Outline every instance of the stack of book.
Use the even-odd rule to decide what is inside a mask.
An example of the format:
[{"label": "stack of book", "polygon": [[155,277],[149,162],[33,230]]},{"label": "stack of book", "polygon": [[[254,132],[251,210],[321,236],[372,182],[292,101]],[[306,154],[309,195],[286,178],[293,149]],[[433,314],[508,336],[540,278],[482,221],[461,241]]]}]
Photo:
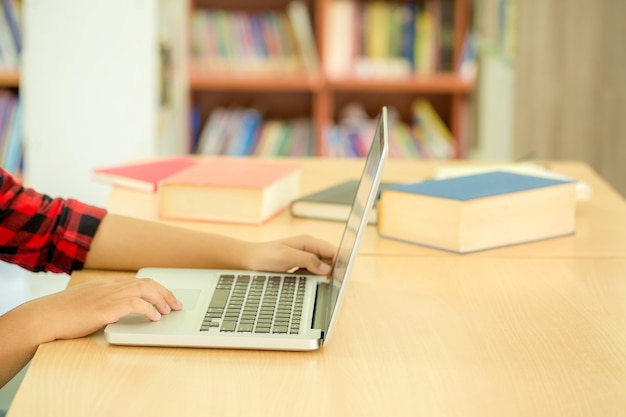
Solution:
[{"label": "stack of book", "polygon": [[287,208],[291,201],[298,196],[300,183],[300,166],[292,162],[264,160],[253,158],[237,158],[225,157],[209,158],[177,157],[98,168],[93,173],[93,180],[147,192],[156,192],[158,196],[158,212],[161,217],[169,219],[256,224],[263,223]]}]

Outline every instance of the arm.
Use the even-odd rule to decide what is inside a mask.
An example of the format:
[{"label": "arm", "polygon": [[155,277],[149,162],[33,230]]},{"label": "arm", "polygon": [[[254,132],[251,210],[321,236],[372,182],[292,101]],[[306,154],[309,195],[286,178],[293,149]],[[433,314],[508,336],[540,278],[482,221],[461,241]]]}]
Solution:
[{"label": "arm", "polygon": [[334,246],[309,236],[301,236],[264,243],[252,243],[226,237],[108,213],[104,209],[88,205],[76,200],[57,198],[53,199],[30,188],[26,188],[0,167],[0,259],[17,264],[32,271],[70,272],[83,267],[99,269],[126,270],[136,270],[144,266],[201,267],[266,270],[276,272],[284,272],[296,266],[303,267],[316,274],[327,274],[336,250]]},{"label": "arm", "polygon": [[180,310],[182,306],[170,291],[149,279],[126,278],[110,280],[97,280],[73,287],[66,290],[27,302],[0,316],[0,333],[2,340],[0,347],[0,388],[7,382],[29,362],[40,344],[60,339],[67,339],[85,336],[130,313],[145,314],[150,320],[159,320],[162,314],[167,314],[173,310]]},{"label": "arm", "polygon": [[[75,200],[54,199],[30,189],[26,189],[0,167],[0,259],[17,264],[32,271],[70,272],[83,267],[116,270],[135,270],[144,266],[166,266],[258,269],[283,272],[296,266],[304,267],[317,274],[327,274],[336,249],[332,245],[308,236],[302,236],[261,243],[246,242],[230,238],[107,213],[101,208],[90,206]],[[128,278],[112,280],[97,280],[28,302],[0,316],[0,387],[12,378],[32,357],[40,344],[55,340],[83,337],[130,313],[144,314],[152,320],[158,320],[162,315],[182,307],[171,292],[149,279]]]},{"label": "arm", "polygon": [[136,270],[145,266],[223,268],[232,269],[252,269],[276,272],[284,272],[295,266],[306,268],[312,273],[324,275],[329,272],[331,263],[334,258],[336,249],[333,245],[306,235],[262,243],[247,242],[223,236],[114,214],[107,214],[102,221],[95,236],[85,262],[85,268],[123,270]]},{"label": "arm", "polygon": [[[146,265],[161,266],[241,268],[284,272],[296,265],[305,267],[314,273],[327,274],[330,268],[327,263],[334,259],[335,249],[332,245],[308,236],[301,236],[262,243],[250,243],[218,235],[204,233],[116,215],[107,214],[98,228],[84,266],[90,268],[122,270],[134,270]],[[19,306],[0,317],[0,333],[2,340],[0,344],[0,388],[28,363],[40,344],[60,339],[67,339],[85,336],[130,313],[144,314],[152,320],[159,320],[161,315],[182,308],[171,292],[149,279],[96,280],[44,297],[36,299]]]}]

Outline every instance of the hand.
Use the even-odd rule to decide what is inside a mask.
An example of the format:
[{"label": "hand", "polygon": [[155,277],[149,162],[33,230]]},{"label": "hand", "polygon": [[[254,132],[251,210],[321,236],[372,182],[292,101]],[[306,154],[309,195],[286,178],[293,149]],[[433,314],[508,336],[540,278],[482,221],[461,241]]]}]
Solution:
[{"label": "hand", "polygon": [[315,274],[322,275],[326,275],[330,272],[332,263],[336,255],[337,248],[333,245],[327,242],[312,237],[308,235],[301,235],[278,240],[260,243],[252,243],[248,255],[245,260],[245,267],[249,269],[276,272],[286,272],[291,270],[295,267],[303,268]]},{"label": "hand", "polygon": [[77,338],[90,334],[106,325],[117,321],[126,315],[132,313],[142,314],[154,321],[159,320],[162,314],[167,314],[173,310],[180,310],[183,306],[168,289],[148,278],[125,278],[121,279],[110,279],[94,280],[42,298],[36,299],[23,305],[45,319],[44,331],[42,342],[51,340]]}]

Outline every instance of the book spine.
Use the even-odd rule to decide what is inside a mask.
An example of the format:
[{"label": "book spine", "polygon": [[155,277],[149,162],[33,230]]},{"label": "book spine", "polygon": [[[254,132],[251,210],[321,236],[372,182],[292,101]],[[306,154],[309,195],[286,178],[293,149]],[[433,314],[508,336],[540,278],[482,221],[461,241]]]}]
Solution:
[{"label": "book spine", "polygon": [[287,6],[287,13],[291,26],[292,31],[300,53],[300,58],[304,67],[309,73],[316,73],[319,65],[317,53],[317,48],[313,31],[312,24],[308,9],[305,3],[301,1],[292,1]]},{"label": "book spine", "polygon": [[13,0],[2,0],[2,5],[3,5],[7,22],[10,29],[17,53],[20,54],[22,49],[22,40],[20,16],[21,16],[20,5],[17,1]]},{"label": "book spine", "polygon": [[18,173],[20,167],[22,156],[22,106],[19,98],[14,101],[14,110],[12,119],[8,128],[8,134],[6,140],[6,148],[2,160],[2,166],[9,172],[14,174]]}]

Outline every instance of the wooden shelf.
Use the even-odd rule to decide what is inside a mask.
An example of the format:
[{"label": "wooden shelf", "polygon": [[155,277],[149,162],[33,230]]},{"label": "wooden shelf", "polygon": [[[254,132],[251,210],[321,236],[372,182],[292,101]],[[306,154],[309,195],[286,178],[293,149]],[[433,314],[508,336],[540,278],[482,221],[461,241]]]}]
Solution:
[{"label": "wooden shelf", "polygon": [[372,78],[366,79],[350,78],[336,79],[328,78],[327,83],[329,88],[338,91],[351,91],[374,92],[378,91],[403,93],[440,94],[469,94],[473,88],[473,81],[461,78],[455,74],[436,74],[431,76],[414,76],[405,78],[389,79],[382,79]]},{"label": "wooden shelf", "polygon": [[19,72],[16,68],[15,70],[0,69],[0,87],[8,87],[10,88],[19,87],[19,81],[20,79]]},{"label": "wooden shelf", "polygon": [[319,75],[310,75],[301,73],[297,74],[239,74],[231,75],[220,72],[212,72],[196,68],[191,68],[189,72],[189,82],[191,90],[218,90],[241,91],[280,91],[284,92],[293,91],[319,91],[323,85],[323,78]]},{"label": "wooden shelf", "polygon": [[[474,82],[459,76],[450,69],[458,67],[461,56],[463,40],[469,28],[472,0],[440,0],[442,5],[445,1],[453,1],[452,11],[454,23],[452,28],[453,46],[445,66],[431,68],[433,75],[409,75],[405,77],[384,77],[359,78],[351,75],[336,77],[329,75],[327,63],[330,58],[328,36],[332,35],[329,26],[331,8],[335,0],[304,0],[312,20],[313,34],[317,48],[320,72],[311,75],[295,72],[287,72],[278,65],[283,72],[276,74],[257,73],[253,70],[245,72],[246,65],[232,65],[233,71],[211,71],[200,63],[209,56],[195,55],[189,62],[189,80],[191,104],[198,112],[200,129],[208,119],[213,109],[220,107],[260,107],[269,118],[286,117],[307,117],[313,122],[316,153],[323,155],[326,141],[324,136],[331,126],[339,122],[344,105],[358,102],[372,118],[381,105],[397,108],[401,121],[412,124],[412,103],[417,99],[425,99],[431,103],[454,137],[455,157],[465,158],[468,139],[467,125],[469,97],[474,87]],[[266,10],[285,11],[291,0],[263,0],[251,3],[240,0],[189,0],[190,15],[195,10],[221,10],[249,12],[257,12]],[[228,61],[219,63],[219,59],[229,59],[233,56],[226,54],[209,61],[212,65],[228,65]],[[352,0],[362,6],[373,0]],[[398,4],[402,4],[404,0],[393,0]],[[355,73],[356,67],[347,73]],[[448,72],[438,72],[443,68]]]}]

